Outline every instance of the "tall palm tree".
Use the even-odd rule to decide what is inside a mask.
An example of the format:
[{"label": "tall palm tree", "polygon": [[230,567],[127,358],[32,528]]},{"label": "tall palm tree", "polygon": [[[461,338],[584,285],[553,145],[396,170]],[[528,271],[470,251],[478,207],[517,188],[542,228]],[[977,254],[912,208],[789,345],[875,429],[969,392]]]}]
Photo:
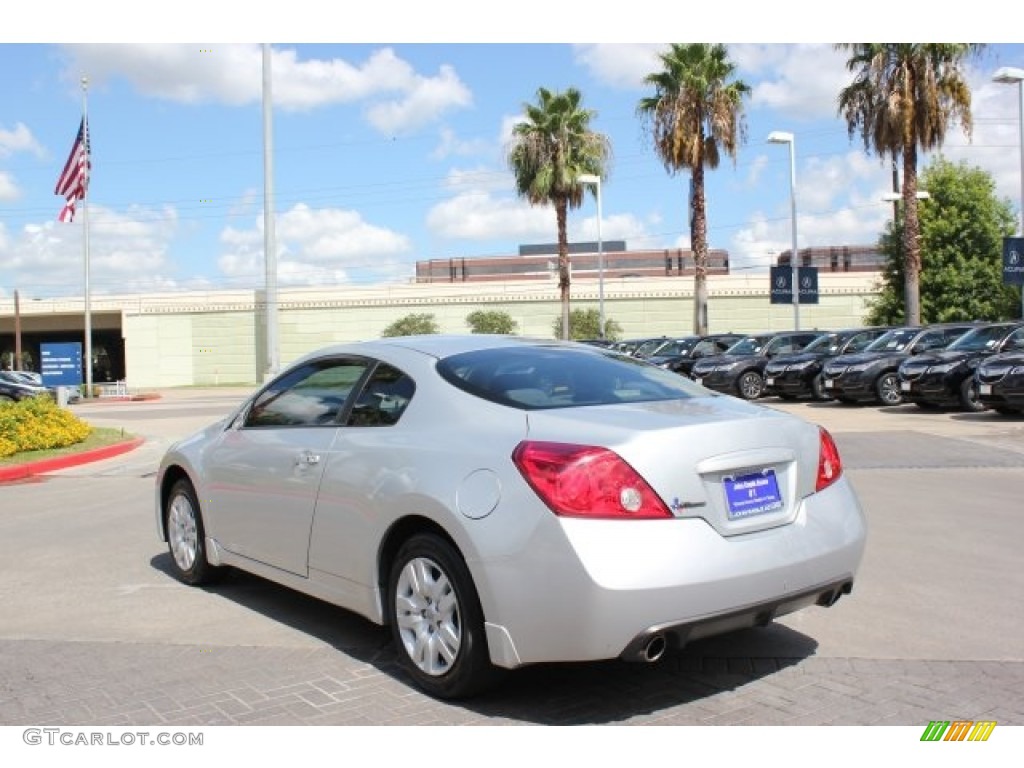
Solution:
[{"label": "tall palm tree", "polygon": [[920,298],[921,253],[918,208],[918,149],[925,151],[941,147],[949,125],[958,121],[968,139],[972,131],[971,94],[962,70],[964,61],[981,50],[982,45],[958,43],[948,44],[854,43],[834,46],[850,53],[846,66],[854,76],[853,82],[841,90],[838,99],[838,113],[846,119],[850,136],[860,131],[866,150],[890,156],[894,165],[901,159],[903,167],[902,203],[903,223],[901,248],[904,264],[904,311],[906,323],[916,325],[921,323]]},{"label": "tall palm tree", "polygon": [[737,149],[747,139],[743,114],[743,98],[750,94],[750,87],[740,80],[733,78],[736,67],[729,59],[724,44],[690,44],[671,44],[670,49],[659,56],[664,70],[645,76],[644,83],[654,87],[654,95],[641,99],[637,111],[651,135],[654,147],[669,174],[673,175],[683,168],[691,171],[689,217],[695,266],[694,334],[708,334],[707,305],[707,214],[705,198],[705,167],[716,169],[724,152],[735,161]]},{"label": "tall palm tree", "polygon": [[514,172],[517,193],[532,205],[554,205],[557,223],[558,267],[563,339],[569,339],[569,311],[570,277],[567,226],[567,210],[581,207],[586,186],[578,179],[582,175],[594,175],[603,178],[611,155],[610,141],[605,135],[591,130],[590,123],[597,113],[581,106],[582,97],[579,91],[573,88],[554,93],[542,87],[537,90],[537,104],[524,104],[524,119],[515,125],[507,158],[510,169]]}]

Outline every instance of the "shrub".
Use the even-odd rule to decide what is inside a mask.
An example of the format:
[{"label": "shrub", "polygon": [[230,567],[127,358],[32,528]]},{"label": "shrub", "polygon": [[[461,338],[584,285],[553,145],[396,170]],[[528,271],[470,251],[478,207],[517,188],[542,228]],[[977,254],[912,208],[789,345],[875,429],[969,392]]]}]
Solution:
[{"label": "shrub", "polygon": [[14,403],[0,403],[0,459],[20,452],[61,448],[81,442],[87,438],[93,428],[69,411],[60,407],[48,396],[39,396]]}]

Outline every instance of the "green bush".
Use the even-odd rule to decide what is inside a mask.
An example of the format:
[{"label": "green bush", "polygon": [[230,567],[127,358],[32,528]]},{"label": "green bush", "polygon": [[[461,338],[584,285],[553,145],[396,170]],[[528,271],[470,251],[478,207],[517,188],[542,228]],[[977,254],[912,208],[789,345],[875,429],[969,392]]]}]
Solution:
[{"label": "green bush", "polygon": [[51,397],[39,396],[14,403],[0,403],[0,458],[5,458],[19,452],[60,448],[76,444],[86,439],[92,431],[92,427],[69,411],[58,406]]}]

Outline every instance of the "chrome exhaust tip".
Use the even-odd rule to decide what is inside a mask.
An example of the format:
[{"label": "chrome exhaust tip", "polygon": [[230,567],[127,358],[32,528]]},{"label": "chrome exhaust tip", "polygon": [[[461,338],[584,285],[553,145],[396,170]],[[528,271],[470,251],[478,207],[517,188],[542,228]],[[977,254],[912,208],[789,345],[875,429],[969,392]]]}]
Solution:
[{"label": "chrome exhaust tip", "polygon": [[665,636],[661,634],[658,634],[653,636],[647,641],[642,650],[642,657],[645,662],[652,663],[658,661],[664,654],[667,649],[667,642]]}]

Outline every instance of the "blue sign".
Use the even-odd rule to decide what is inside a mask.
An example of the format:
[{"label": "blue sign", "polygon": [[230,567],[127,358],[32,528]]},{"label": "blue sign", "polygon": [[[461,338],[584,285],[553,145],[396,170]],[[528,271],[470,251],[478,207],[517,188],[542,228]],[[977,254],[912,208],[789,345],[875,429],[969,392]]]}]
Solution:
[{"label": "blue sign", "polygon": [[41,363],[41,373],[44,386],[52,387],[61,386],[79,386],[83,381],[83,363],[82,344],[78,342],[69,343],[44,343],[40,345]]},{"label": "blue sign", "polygon": [[1011,285],[1024,285],[1024,237],[1004,237],[1003,242],[1003,283]]},{"label": "blue sign", "polygon": [[[788,266],[772,266],[770,270],[770,304],[792,304],[792,268]],[[798,267],[799,299],[799,304],[818,304],[818,267]]]}]

